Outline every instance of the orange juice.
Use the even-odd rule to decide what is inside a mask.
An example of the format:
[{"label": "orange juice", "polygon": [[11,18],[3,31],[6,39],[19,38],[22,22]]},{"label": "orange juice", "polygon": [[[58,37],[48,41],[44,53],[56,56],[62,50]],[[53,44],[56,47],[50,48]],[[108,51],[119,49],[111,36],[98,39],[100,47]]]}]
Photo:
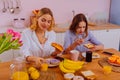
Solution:
[{"label": "orange juice", "polygon": [[107,74],[111,73],[112,69],[112,67],[110,66],[103,66],[103,70],[105,74]]},{"label": "orange juice", "polygon": [[41,66],[41,71],[47,71],[48,69],[48,64],[46,63],[42,63]]}]

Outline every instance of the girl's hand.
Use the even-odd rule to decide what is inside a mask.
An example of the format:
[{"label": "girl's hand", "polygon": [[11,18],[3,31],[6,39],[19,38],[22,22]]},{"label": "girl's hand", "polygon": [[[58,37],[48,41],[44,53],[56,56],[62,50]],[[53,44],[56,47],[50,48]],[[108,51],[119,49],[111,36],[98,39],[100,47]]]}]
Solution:
[{"label": "girl's hand", "polygon": [[53,57],[58,56],[56,55],[61,53],[61,51],[56,48],[55,49],[55,50],[52,54]]},{"label": "girl's hand", "polygon": [[99,46],[95,45],[94,46],[93,48],[90,48],[90,51],[94,51],[99,50]]},{"label": "girl's hand", "polygon": [[34,62],[36,67],[38,67],[39,68],[44,61],[45,63],[45,59],[40,57],[32,56],[27,56],[26,59],[26,61],[30,62]]},{"label": "girl's hand", "polygon": [[79,45],[83,43],[84,41],[84,39],[78,38],[76,39],[75,39],[74,43],[77,45]]},{"label": "girl's hand", "polygon": [[45,59],[38,57],[36,57],[35,60],[36,65],[40,66],[44,61],[45,63]]},{"label": "girl's hand", "polygon": [[94,45],[94,47],[90,49],[91,51],[102,50],[104,49],[104,45]]}]

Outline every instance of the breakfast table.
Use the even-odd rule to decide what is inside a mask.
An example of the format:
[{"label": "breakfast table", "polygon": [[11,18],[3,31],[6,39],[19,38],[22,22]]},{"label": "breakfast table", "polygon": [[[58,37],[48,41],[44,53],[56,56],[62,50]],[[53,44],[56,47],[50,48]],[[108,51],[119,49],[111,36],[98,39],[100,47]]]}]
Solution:
[{"label": "breakfast table", "polygon": [[[105,74],[104,75],[102,66],[99,65],[98,61],[103,58],[106,57],[112,56],[104,53],[102,52],[105,51],[113,53],[120,56],[120,52],[112,48],[108,48],[110,49],[106,49],[102,51],[100,51],[96,52],[100,54],[100,58],[92,59],[92,62],[85,63],[81,69],[74,74],[77,75],[81,75],[80,72],[82,71],[91,70],[96,75],[96,79],[94,80],[120,80],[120,76],[119,78],[120,75],[120,72],[115,72],[113,71],[109,74]],[[10,80],[10,69],[9,67],[12,62],[13,61],[8,61],[10,62],[0,62],[0,80]],[[51,75],[49,74],[53,75],[53,78],[49,80],[64,80],[63,72],[60,70],[58,66],[56,67],[48,68],[48,72],[47,75]],[[42,72],[40,75],[40,79],[37,80],[42,80]],[[49,76],[45,76],[43,77],[47,77]],[[45,79],[48,80],[50,79]]]}]

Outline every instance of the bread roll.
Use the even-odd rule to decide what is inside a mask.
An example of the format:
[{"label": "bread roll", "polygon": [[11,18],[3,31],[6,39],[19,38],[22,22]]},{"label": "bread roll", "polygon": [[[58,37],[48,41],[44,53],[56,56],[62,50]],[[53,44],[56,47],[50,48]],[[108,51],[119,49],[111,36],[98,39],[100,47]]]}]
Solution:
[{"label": "bread roll", "polygon": [[94,47],[94,45],[90,43],[84,44],[84,46],[88,48],[89,48],[89,49]]},{"label": "bread roll", "polygon": [[58,50],[62,52],[63,50],[63,46],[59,45],[61,44],[56,43],[52,43],[51,46],[53,46],[53,47],[58,49]]}]

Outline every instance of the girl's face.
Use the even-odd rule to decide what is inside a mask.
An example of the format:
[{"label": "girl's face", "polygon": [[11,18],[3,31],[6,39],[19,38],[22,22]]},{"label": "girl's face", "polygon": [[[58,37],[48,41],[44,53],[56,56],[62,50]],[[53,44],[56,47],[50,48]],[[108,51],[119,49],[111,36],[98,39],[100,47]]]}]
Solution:
[{"label": "girl's face", "polygon": [[81,22],[79,22],[79,24],[76,30],[76,32],[77,34],[81,34],[85,32],[86,27],[86,23],[83,21]]},{"label": "girl's face", "polygon": [[38,25],[41,30],[46,31],[50,26],[52,22],[52,18],[51,15],[47,14],[44,14],[46,15],[41,15],[43,16],[39,17],[38,21]]}]

